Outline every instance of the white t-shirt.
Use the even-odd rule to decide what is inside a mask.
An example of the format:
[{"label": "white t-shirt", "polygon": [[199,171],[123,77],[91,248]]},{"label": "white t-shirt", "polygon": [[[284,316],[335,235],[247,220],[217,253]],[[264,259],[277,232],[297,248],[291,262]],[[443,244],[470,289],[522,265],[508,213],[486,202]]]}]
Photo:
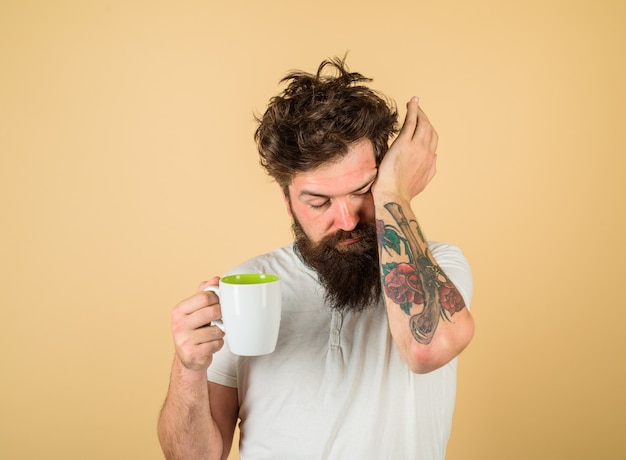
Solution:
[{"label": "white t-shirt", "polygon": [[[444,459],[446,446],[449,437],[455,400],[457,359],[453,360],[438,370],[422,375],[412,373],[399,355],[390,333],[384,304],[359,312],[341,313],[330,309],[324,302],[324,292],[314,271],[305,266],[290,246],[255,258],[233,269],[229,273],[271,273],[280,276],[283,296],[280,332],[275,352],[266,356],[242,357],[231,354],[226,346],[215,355],[207,373],[209,381],[238,388],[240,411],[240,454],[242,459],[416,459],[425,460]],[[472,291],[472,277],[469,265],[459,249],[447,244],[430,242],[430,248],[439,265],[454,283],[469,307]]]}]

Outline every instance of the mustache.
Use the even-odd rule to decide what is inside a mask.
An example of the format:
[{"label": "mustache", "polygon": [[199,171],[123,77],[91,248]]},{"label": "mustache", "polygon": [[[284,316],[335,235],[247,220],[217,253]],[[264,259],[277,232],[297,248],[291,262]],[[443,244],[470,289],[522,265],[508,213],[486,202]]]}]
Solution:
[{"label": "mustache", "polygon": [[349,231],[339,230],[333,234],[325,237],[319,242],[319,246],[335,247],[337,245],[342,241],[357,238],[366,238],[372,235],[373,230],[375,233],[375,223],[369,223],[365,224],[358,224],[354,229]]}]

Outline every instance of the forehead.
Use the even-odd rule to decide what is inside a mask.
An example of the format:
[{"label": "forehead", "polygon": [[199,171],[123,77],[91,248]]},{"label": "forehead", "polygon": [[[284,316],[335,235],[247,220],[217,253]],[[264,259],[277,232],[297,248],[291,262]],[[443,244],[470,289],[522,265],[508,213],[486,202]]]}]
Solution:
[{"label": "forehead", "polygon": [[339,195],[357,190],[353,187],[365,186],[376,177],[377,167],[373,146],[369,140],[361,140],[349,146],[347,154],[335,161],[325,164],[313,170],[298,173],[294,176],[289,188],[291,197],[296,198],[304,194],[331,196]]}]

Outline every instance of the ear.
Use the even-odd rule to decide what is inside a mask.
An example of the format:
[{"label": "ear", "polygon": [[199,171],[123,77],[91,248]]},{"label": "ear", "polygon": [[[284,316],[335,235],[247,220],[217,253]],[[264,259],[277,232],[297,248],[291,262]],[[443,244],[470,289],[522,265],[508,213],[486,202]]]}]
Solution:
[{"label": "ear", "polygon": [[289,191],[285,192],[285,189],[281,186],[279,186],[281,193],[283,197],[287,212],[290,217],[294,217],[293,216],[291,208],[291,203],[290,199],[288,195]]}]

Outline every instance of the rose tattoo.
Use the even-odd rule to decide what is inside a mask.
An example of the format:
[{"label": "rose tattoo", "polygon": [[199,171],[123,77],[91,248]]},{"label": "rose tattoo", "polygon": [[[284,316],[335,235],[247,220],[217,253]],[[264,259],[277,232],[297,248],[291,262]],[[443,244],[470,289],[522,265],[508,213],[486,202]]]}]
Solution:
[{"label": "rose tattoo", "polygon": [[[432,340],[440,318],[450,321],[450,317],[464,308],[465,304],[457,289],[437,264],[428,250],[421,249],[425,240],[416,221],[408,222],[400,206],[395,203],[388,203],[385,207],[399,226],[387,225],[381,220],[377,220],[376,226],[381,257],[384,251],[391,254],[408,256],[409,262],[382,264],[382,281],[386,296],[392,301],[398,304],[405,313],[410,316],[409,324],[414,337],[418,342],[426,344]],[[422,303],[424,308],[416,315],[411,315],[411,308]],[[422,244],[418,244],[418,237]]]}]

